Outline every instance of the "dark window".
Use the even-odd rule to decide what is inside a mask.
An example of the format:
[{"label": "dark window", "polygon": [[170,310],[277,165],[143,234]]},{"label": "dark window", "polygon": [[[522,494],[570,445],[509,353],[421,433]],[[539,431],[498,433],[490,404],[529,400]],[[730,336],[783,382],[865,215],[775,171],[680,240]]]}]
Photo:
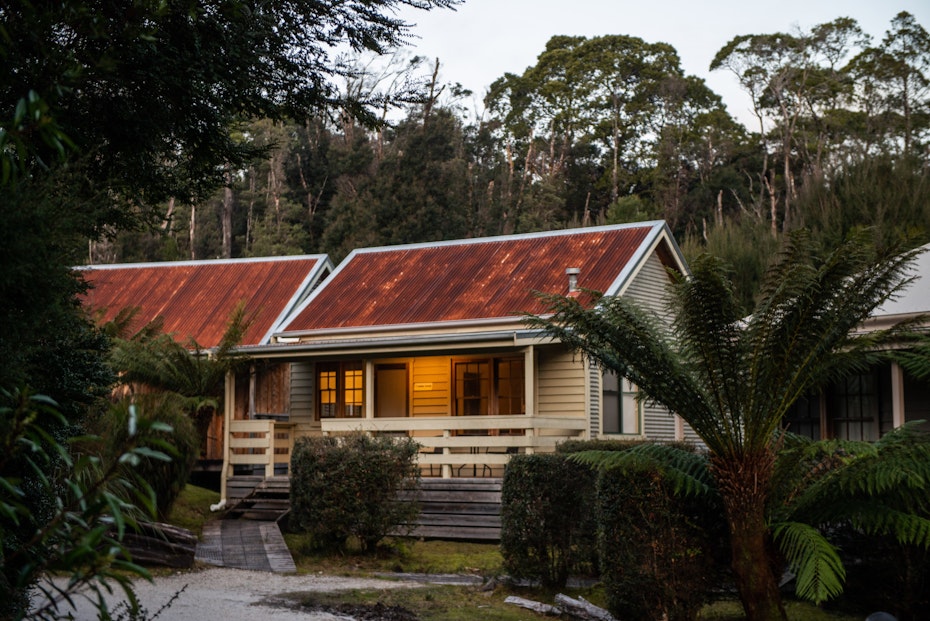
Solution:
[{"label": "dark window", "polygon": [[820,405],[821,401],[819,393],[805,398],[798,399],[785,416],[784,421],[785,427],[789,432],[817,440],[821,440],[821,410]]},{"label": "dark window", "polygon": [[622,396],[620,388],[620,382],[618,376],[613,373],[604,373],[602,383],[603,402],[602,419],[602,432],[606,434],[619,434],[623,432],[622,425]]},{"label": "dark window", "polygon": [[602,376],[602,393],[601,432],[605,434],[640,434],[639,408],[636,401],[636,388],[629,381],[618,377],[615,373],[605,372]]},{"label": "dark window", "polygon": [[826,394],[828,420],[832,437],[840,439],[873,441],[892,428],[890,368],[886,366],[873,369],[868,372],[852,376],[838,382],[829,388]]},{"label": "dark window", "polygon": [[494,359],[459,361],[454,363],[454,374],[455,414],[467,416],[480,415],[520,415],[525,413],[525,382],[524,362],[522,358],[502,358]]}]

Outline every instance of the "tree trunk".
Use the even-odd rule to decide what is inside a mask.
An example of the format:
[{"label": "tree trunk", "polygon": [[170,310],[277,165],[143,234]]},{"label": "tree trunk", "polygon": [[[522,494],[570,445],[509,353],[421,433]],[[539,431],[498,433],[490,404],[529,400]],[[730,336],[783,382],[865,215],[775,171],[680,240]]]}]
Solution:
[{"label": "tree trunk", "polygon": [[769,532],[765,517],[765,510],[774,461],[774,454],[750,454],[745,456],[714,457],[712,461],[714,474],[717,481],[730,531],[731,547],[731,567],[738,592],[748,621],[786,621],[787,617],[782,602],[771,552]]},{"label": "tree trunk", "polygon": [[223,189],[222,218],[222,257],[228,259],[232,258],[232,242],[233,234],[232,229],[234,198],[232,186],[232,172],[228,167],[225,176],[225,185]]},{"label": "tree trunk", "polygon": [[196,260],[196,249],[195,245],[196,229],[196,206],[192,204],[191,208],[189,233],[190,249],[190,256],[191,260]]}]

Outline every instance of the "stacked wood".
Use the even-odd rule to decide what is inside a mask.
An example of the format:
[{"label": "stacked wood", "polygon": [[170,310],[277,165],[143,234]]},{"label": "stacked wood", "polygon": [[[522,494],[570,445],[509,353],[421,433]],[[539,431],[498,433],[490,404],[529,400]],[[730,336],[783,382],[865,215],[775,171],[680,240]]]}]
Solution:
[{"label": "stacked wood", "polygon": [[127,531],[123,539],[124,544],[133,562],[147,566],[160,566],[174,568],[188,568],[193,567],[196,547],[197,538],[191,531],[168,524],[155,522],[141,524],[138,531]]}]

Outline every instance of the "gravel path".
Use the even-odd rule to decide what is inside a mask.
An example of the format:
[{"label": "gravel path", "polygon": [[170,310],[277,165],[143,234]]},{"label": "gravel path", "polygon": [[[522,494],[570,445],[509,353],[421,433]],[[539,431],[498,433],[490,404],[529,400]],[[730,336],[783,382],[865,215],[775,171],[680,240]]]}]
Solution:
[{"label": "gravel path", "polygon": [[[330,592],[355,589],[417,588],[422,584],[417,582],[376,579],[364,579],[317,575],[288,575],[223,568],[212,568],[204,570],[157,577],[153,583],[142,581],[136,583],[136,591],[142,605],[152,616],[177,592],[185,588],[176,601],[158,616],[158,621],[235,621],[254,618],[281,621],[328,621],[352,619],[348,617],[321,612],[298,611],[289,609],[284,595],[303,592]],[[96,610],[85,600],[76,600],[75,610],[63,609],[62,613],[73,612],[75,621],[96,621]],[[125,597],[117,588],[110,603],[111,608]]]}]

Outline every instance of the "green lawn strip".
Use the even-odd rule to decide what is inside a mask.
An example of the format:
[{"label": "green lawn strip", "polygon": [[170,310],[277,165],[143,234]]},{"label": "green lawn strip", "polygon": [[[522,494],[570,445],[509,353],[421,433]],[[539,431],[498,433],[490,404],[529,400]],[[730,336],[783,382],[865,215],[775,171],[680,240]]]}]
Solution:
[{"label": "green lawn strip", "polygon": [[210,512],[210,505],[219,502],[219,493],[200,487],[188,484],[182,490],[170,512],[168,522],[176,526],[190,530],[199,537],[202,533],[204,523],[212,519],[216,519],[217,515]]}]

